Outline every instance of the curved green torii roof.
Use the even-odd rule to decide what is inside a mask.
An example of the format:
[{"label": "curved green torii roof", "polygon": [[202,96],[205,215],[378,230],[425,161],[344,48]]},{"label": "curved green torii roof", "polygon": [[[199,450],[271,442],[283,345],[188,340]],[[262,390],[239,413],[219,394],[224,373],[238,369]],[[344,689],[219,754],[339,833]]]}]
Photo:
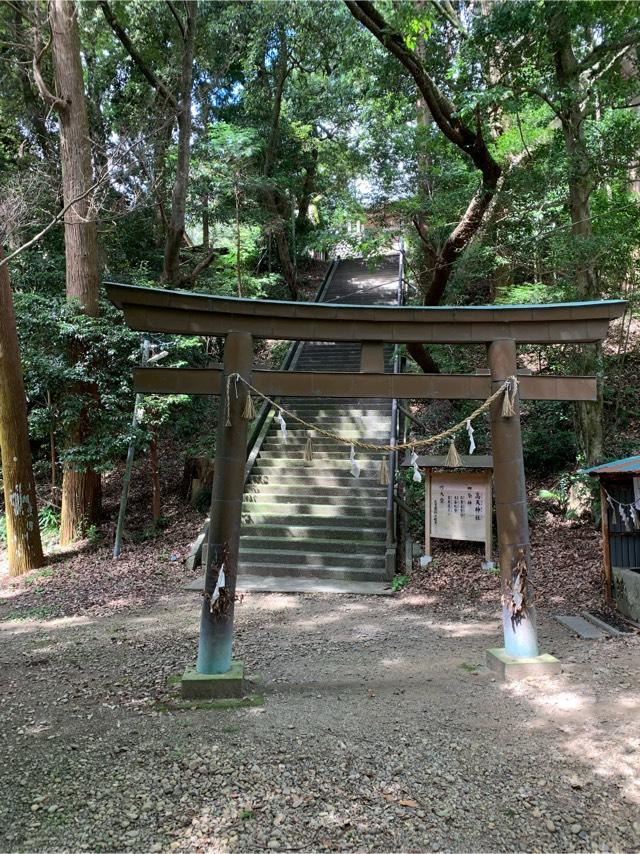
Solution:
[{"label": "curved green torii roof", "polygon": [[482,343],[507,337],[524,343],[589,343],[599,341],[606,336],[609,322],[623,314],[628,304],[623,300],[611,300],[533,305],[445,306],[432,307],[362,306],[221,297],[189,292],[106,283],[108,298],[124,312],[126,322],[131,328],[142,331],[195,335],[224,335],[233,330],[250,332],[254,337],[287,340],[297,340],[406,343],[412,342],[460,344]]}]

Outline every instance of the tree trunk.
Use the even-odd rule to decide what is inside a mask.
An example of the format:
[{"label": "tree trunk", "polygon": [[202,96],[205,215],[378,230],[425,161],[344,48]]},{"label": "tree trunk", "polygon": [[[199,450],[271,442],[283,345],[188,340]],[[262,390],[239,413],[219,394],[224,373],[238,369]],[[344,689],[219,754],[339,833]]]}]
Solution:
[{"label": "tree trunk", "polygon": [[[591,101],[591,94],[584,90],[580,77],[579,66],[571,41],[571,26],[565,4],[547,3],[547,35],[554,57],[556,82],[561,92],[561,109],[560,116],[568,164],[569,207],[576,257],[575,283],[578,298],[582,300],[597,299],[600,295],[599,277],[590,245],[593,235],[590,207],[590,197],[596,183],[584,134],[584,123]],[[575,425],[579,452],[586,465],[601,463],[603,451],[603,408],[602,383],[598,381],[598,399],[593,402],[576,402],[575,407]],[[600,361],[597,347],[585,346],[577,367],[580,373],[597,375]]]},{"label": "tree trunk", "polygon": [[[76,8],[73,0],[50,0],[49,9],[56,91],[61,103],[57,104],[60,130],[60,158],[62,171],[64,205],[85,193],[92,183],[91,147],[80,51],[80,42]],[[97,316],[99,280],[96,221],[89,194],[67,210],[64,225],[67,299],[78,303],[80,311],[91,316]],[[82,470],[66,462],[63,472],[60,543],[64,546],[84,535],[88,526],[98,520],[100,509],[100,475],[89,469]],[[90,436],[89,411],[85,408],[65,439],[69,448],[81,447]],[[79,394],[97,396],[96,387],[86,385],[77,390]],[[73,354],[79,361],[84,356],[81,351]]]},{"label": "tree trunk", "polygon": [[203,249],[208,250],[210,247],[210,237],[209,214],[209,193],[203,193],[201,198],[202,210],[202,241]]},{"label": "tree trunk", "polygon": [[166,109],[165,102],[162,102],[160,95],[156,94],[157,110],[165,109],[159,114],[164,125],[157,130],[155,134],[152,147],[153,155],[152,188],[156,199],[155,214],[154,245],[158,248],[163,247],[168,225],[168,219],[166,211],[167,195],[166,166],[167,152],[171,142],[172,128],[172,123],[166,115]]},{"label": "tree trunk", "polygon": [[235,232],[236,266],[237,296],[241,299],[243,295],[242,288],[241,257],[241,239],[240,216],[240,193],[239,176],[236,175],[234,190],[235,212]]},{"label": "tree trunk", "polygon": [[289,242],[286,231],[285,223],[278,211],[276,202],[273,197],[273,193],[268,192],[267,196],[268,206],[273,216],[272,231],[275,242],[282,273],[286,285],[290,296],[291,300],[297,300],[298,292],[295,270],[291,257]]},{"label": "tree trunk", "polygon": [[298,212],[296,222],[296,229],[301,235],[305,232],[309,225],[308,216],[311,200],[314,190],[317,173],[318,163],[318,150],[314,148],[311,152],[309,162],[305,169],[305,175],[301,192],[298,204]]},{"label": "tree trunk", "polygon": [[[9,574],[14,577],[44,564],[38,520],[35,485],[29,441],[26,399],[23,380],[8,267],[5,263],[0,269],[0,460],[2,465]],[[5,256],[0,246],[0,260]]]},{"label": "tree trunk", "polygon": [[196,28],[197,8],[197,0],[186,0],[185,5],[187,13],[185,27],[179,104],[178,105],[178,152],[175,179],[172,194],[171,212],[167,229],[165,243],[164,264],[161,281],[179,285],[182,280],[180,268],[180,251],[185,233],[186,200],[188,192],[192,118],[191,114],[194,48]]}]

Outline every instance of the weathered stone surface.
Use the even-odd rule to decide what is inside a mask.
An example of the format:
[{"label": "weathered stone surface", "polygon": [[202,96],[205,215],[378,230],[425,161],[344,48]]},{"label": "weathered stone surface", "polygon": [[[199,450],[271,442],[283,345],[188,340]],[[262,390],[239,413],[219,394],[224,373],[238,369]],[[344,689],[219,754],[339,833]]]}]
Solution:
[{"label": "weathered stone surface", "polygon": [[602,639],[605,635],[600,629],[583,618],[569,615],[559,615],[554,618],[560,623],[583,639],[592,640],[597,640]]},{"label": "weathered stone surface", "polygon": [[631,569],[612,567],[612,573],[614,593],[618,609],[628,617],[636,621],[640,621],[640,574]]},{"label": "weathered stone surface", "polygon": [[243,696],[244,686],[244,666],[242,662],[233,661],[230,669],[224,674],[200,674],[192,667],[186,669],[181,681],[181,691],[183,699],[208,699],[237,698]]},{"label": "weathered stone surface", "polygon": [[507,654],[503,648],[487,649],[486,659],[488,668],[494,672],[501,680],[509,682],[527,678],[558,675],[561,671],[561,664],[556,658],[548,654],[543,654],[530,658],[516,658]]}]

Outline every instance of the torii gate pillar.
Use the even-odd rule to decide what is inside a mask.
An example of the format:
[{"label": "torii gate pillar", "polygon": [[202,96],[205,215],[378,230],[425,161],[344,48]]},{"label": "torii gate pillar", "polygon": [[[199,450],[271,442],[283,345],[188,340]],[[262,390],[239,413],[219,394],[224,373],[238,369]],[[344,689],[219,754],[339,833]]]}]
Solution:
[{"label": "torii gate pillar", "polygon": [[[559,662],[547,655],[539,657],[533,590],[528,574],[530,563],[530,550],[526,490],[518,394],[514,396],[514,414],[507,417],[502,415],[503,397],[499,398],[491,407],[490,416],[494,473],[494,487],[501,582],[504,649],[488,650],[487,663],[503,678],[526,675],[527,668],[538,674],[543,670],[549,674],[560,672]],[[517,371],[515,340],[506,338],[492,341],[487,348],[493,392],[497,391],[509,377],[515,376]],[[519,605],[522,596],[522,605],[514,610],[514,600]]]},{"label": "torii gate pillar", "polygon": [[[230,374],[238,373],[250,383],[253,358],[253,338],[250,333],[231,331],[226,336],[224,354],[224,370],[220,399],[212,496],[207,543],[206,569],[201,616],[198,656],[196,670],[187,670],[182,680],[182,695],[188,698],[232,697],[243,695],[243,669],[241,663],[232,661],[235,592],[238,568],[238,559],[246,457],[248,422],[241,416],[248,395],[243,383],[232,384],[227,400],[227,379]],[[212,597],[223,562],[225,570],[225,584],[217,601],[212,604]]]}]

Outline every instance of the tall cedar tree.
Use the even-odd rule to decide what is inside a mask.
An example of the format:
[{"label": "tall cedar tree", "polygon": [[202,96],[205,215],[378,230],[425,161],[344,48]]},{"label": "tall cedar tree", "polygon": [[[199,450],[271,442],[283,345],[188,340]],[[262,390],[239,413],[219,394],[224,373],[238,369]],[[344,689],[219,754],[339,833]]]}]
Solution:
[{"label": "tall cedar tree", "polygon": [[[0,458],[2,465],[9,574],[15,576],[41,566],[44,562],[38,521],[35,485],[29,441],[26,399],[22,373],[8,266],[3,263],[0,267]],[[5,257],[0,246],[0,261]]]},{"label": "tall cedar tree", "polygon": [[[56,96],[49,91],[40,72],[38,54],[34,60],[34,71],[41,97],[56,110],[59,120],[61,166],[64,204],[70,206],[65,215],[64,224],[67,299],[77,304],[80,311],[90,316],[97,316],[99,281],[96,220],[89,192],[93,181],[89,127],[81,61],[77,9],[73,0],[50,0],[48,8]],[[88,526],[99,519],[101,499],[100,473],[68,463],[64,464],[60,540],[62,545],[69,544],[85,534]],[[88,407],[83,407],[66,439],[69,449],[83,448],[90,436]],[[97,397],[97,387],[84,384],[77,388],[78,395]],[[82,347],[78,346],[72,357],[79,361],[84,357]]]}]

